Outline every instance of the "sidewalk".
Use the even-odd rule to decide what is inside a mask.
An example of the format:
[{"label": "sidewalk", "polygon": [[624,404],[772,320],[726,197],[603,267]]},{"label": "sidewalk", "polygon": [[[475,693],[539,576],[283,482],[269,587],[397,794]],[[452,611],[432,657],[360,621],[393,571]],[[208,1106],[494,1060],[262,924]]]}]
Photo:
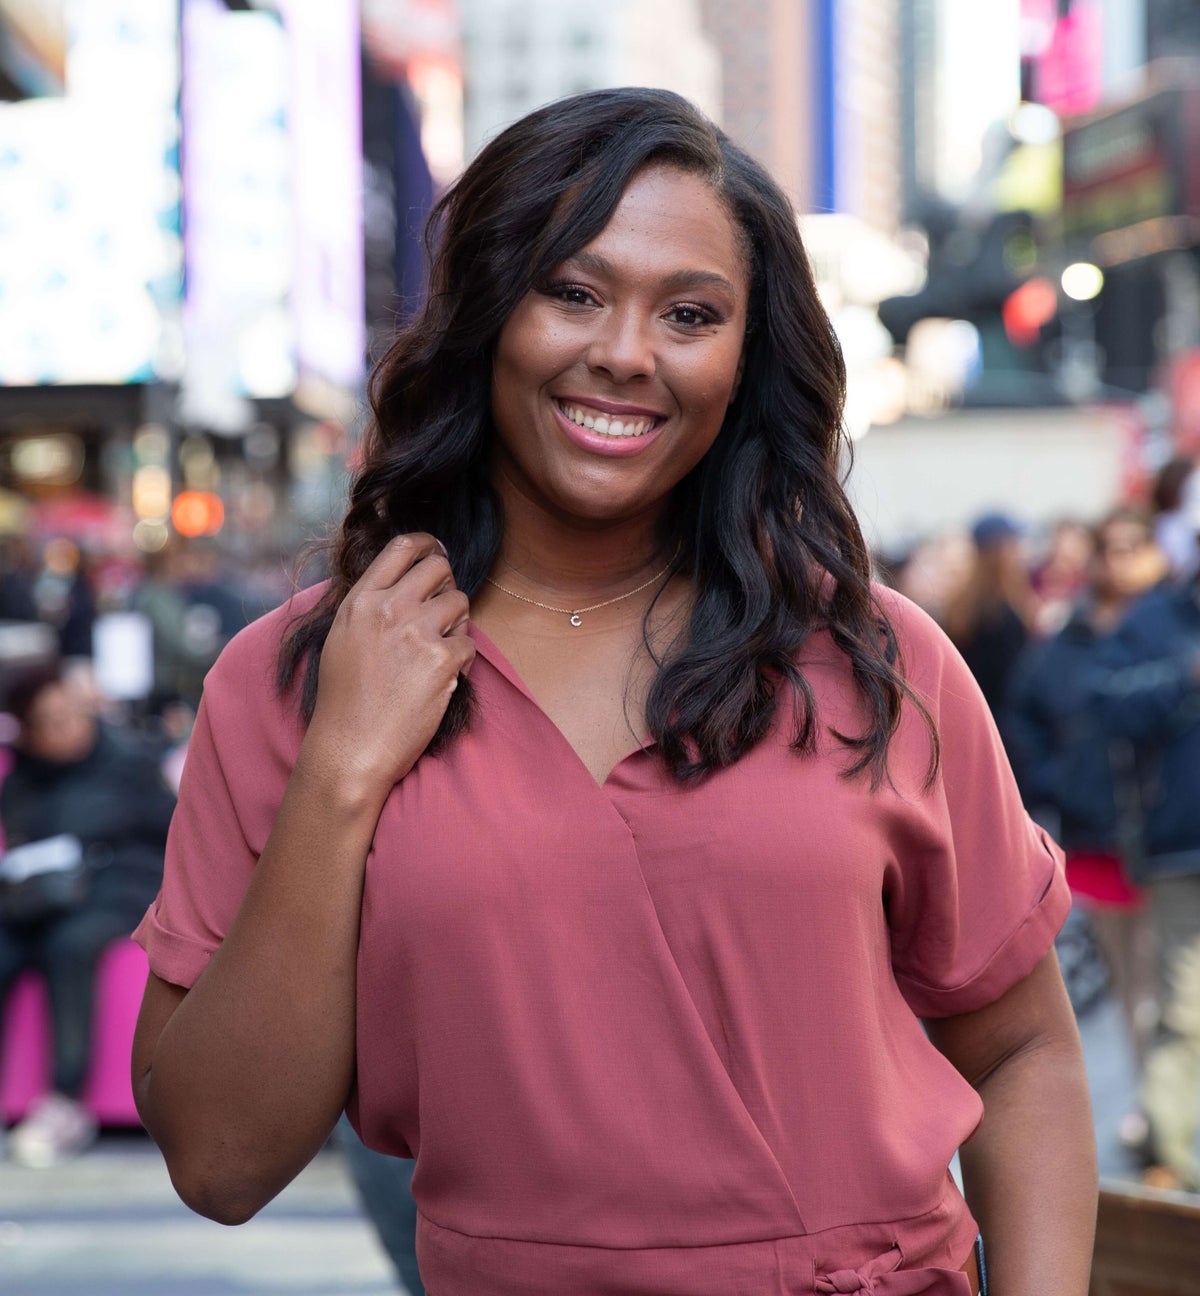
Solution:
[{"label": "sidewalk", "polygon": [[360,1214],[351,1183],[336,1152],[327,1150],[257,1218],[237,1228],[224,1227],[193,1214],[176,1197],[156,1147],[140,1132],[104,1134],[97,1148],[71,1165],[50,1171],[29,1171],[0,1160],[0,1291],[6,1296],[222,1296],[287,1293],[293,1296],[393,1296],[401,1291],[371,1229]]}]

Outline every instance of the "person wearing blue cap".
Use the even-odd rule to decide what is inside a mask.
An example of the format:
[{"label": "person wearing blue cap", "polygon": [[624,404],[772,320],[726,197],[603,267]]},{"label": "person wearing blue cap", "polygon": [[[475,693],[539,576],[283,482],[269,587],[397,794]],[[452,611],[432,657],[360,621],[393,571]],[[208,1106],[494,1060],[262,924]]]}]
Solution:
[{"label": "person wearing blue cap", "polygon": [[961,653],[975,677],[994,716],[1002,717],[1013,668],[1029,639],[1034,600],[1022,549],[1023,529],[1009,516],[1000,512],[988,512],[978,517],[971,530],[976,552],[971,569],[957,592],[948,600],[944,618],[944,628]]}]

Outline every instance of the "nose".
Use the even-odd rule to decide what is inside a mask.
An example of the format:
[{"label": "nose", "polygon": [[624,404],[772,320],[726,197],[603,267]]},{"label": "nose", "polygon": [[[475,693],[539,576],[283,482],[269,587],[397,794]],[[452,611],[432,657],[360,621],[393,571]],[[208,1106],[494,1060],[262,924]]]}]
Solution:
[{"label": "nose", "polygon": [[656,366],[651,323],[632,310],[622,311],[611,309],[603,312],[597,322],[596,332],[588,348],[586,359],[590,370],[604,374],[615,384],[623,384],[633,380],[653,376]]}]

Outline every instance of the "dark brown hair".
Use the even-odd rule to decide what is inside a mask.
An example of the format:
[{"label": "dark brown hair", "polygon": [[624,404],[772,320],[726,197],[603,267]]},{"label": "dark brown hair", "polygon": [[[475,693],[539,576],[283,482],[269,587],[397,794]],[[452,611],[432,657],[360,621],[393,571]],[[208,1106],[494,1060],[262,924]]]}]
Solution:
[{"label": "dark brown hair", "polygon": [[[661,522],[663,551],[676,554],[673,571],[690,577],[696,597],[686,633],[660,664],[647,703],[647,722],[670,769],[683,780],[735,761],[767,733],[780,687],[792,691],[796,749],[812,751],[816,740],[815,697],[796,660],[812,631],[823,627],[847,656],[867,719],[863,733],[835,735],[850,749],[849,774],[869,769],[874,783],[885,777],[887,749],[907,693],[890,624],[871,594],[869,555],[842,486],[845,369],[836,337],[818,297],[791,203],[764,170],[682,97],[661,90],[623,89],[588,93],[550,104],[515,123],[487,145],[436,207],[427,239],[432,263],[429,299],[378,364],[369,387],[373,419],[336,546],[329,589],[284,641],[279,661],[280,688],[304,668],[301,706],[311,716],[321,649],[342,599],[391,536],[416,529],[433,533],[448,547],[458,587],[473,596],[496,559],[504,524],[489,478],[491,356],[498,334],[515,306],[563,261],[602,232],[633,175],[650,163],[666,163],[703,177],[724,201],[743,236],[752,268],[743,378],[715,444],[676,489]],[[459,687],[431,747],[440,748],[469,723],[472,691]]]}]

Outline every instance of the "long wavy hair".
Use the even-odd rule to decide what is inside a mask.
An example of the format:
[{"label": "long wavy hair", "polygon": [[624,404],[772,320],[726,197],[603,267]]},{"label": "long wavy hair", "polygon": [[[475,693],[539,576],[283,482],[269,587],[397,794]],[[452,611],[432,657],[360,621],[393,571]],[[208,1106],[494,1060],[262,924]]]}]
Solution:
[{"label": "long wavy hair", "polygon": [[[521,299],[603,230],[631,179],[646,164],[667,164],[702,177],[724,202],[741,233],[750,264],[750,294],[742,380],[713,447],[676,488],[662,518],[660,543],[695,590],[689,625],[659,662],[647,703],[647,723],[666,765],[683,781],[734,762],[768,733],[782,688],[790,691],[796,750],[815,751],[818,733],[815,696],[798,663],[798,651],[814,631],[824,628],[847,657],[866,721],[860,733],[834,733],[848,750],[847,775],[869,771],[873,786],[886,776],[886,754],[906,697],[929,718],[904,681],[895,635],[871,591],[869,554],[842,485],[845,370],[837,339],[819,300],[792,206],[765,170],[684,99],[667,91],[629,88],[586,93],[550,104],[517,121],[487,145],[435,207],[426,236],[431,268],[428,299],[375,367],[369,387],[371,419],[322,599],[292,626],[280,649],[277,684],[285,689],[303,669],[300,705],[307,720],[315,705],[320,654],[340,603],[390,537],[403,532],[430,531],[447,545],[458,587],[473,597],[496,560],[505,520],[490,478],[492,354],[500,331]],[[466,683],[456,691],[429,750],[441,750],[470,723],[474,697]],[[929,777],[938,759],[934,732]]]}]

